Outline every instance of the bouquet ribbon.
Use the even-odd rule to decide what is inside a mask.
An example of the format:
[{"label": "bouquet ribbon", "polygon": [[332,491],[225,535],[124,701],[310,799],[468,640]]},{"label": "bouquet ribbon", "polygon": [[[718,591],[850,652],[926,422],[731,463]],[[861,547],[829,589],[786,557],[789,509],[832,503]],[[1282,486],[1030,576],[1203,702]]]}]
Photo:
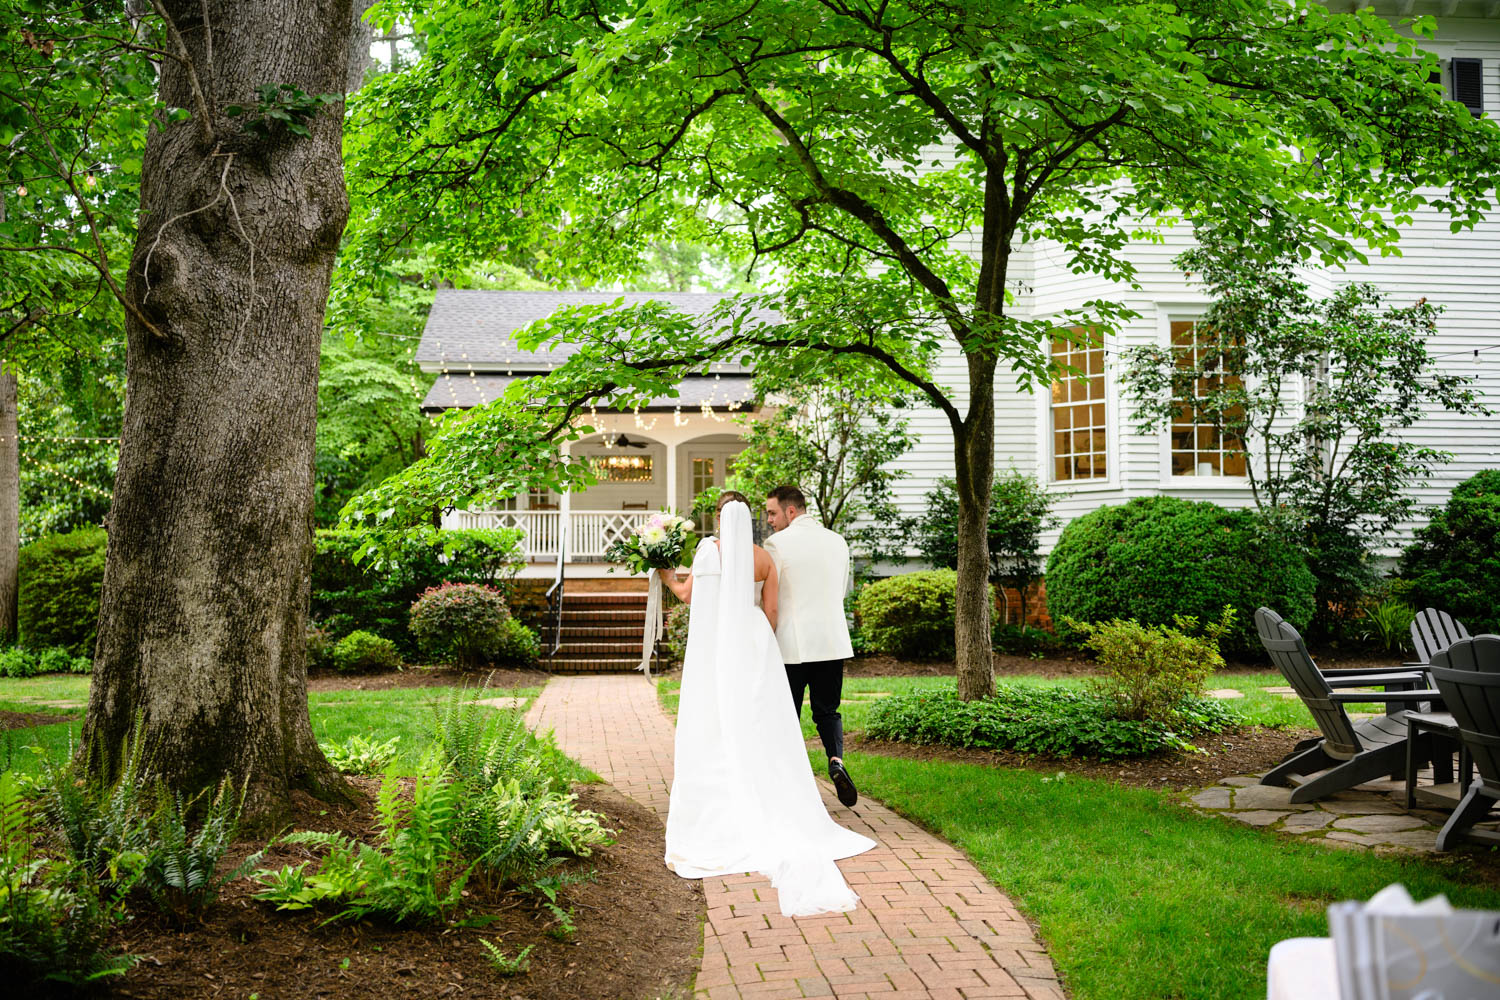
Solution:
[{"label": "bouquet ribbon", "polygon": [[662,622],[663,584],[660,575],[652,570],[649,574],[648,590],[642,646],[642,658],[638,667],[650,679],[650,665],[655,649],[656,644],[663,632]]}]

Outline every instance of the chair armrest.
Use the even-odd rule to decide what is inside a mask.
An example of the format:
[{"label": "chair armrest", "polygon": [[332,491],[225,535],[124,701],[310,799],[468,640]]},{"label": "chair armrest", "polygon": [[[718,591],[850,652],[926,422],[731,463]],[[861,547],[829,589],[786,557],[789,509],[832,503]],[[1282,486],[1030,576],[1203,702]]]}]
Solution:
[{"label": "chair armrest", "polygon": [[1330,700],[1341,703],[1417,702],[1441,700],[1441,691],[1426,689],[1420,690],[1389,692],[1335,692],[1330,695]]},{"label": "chair armrest", "polygon": [[1319,668],[1321,673],[1326,677],[1361,675],[1369,675],[1383,673],[1420,671],[1428,669],[1430,665],[1419,663],[1404,663],[1399,665],[1385,666],[1376,666],[1353,668],[1335,668],[1325,669]]},{"label": "chair armrest", "polygon": [[1331,688],[1367,686],[1372,685],[1384,685],[1400,683],[1418,684],[1427,683],[1426,671],[1408,671],[1400,673],[1378,674],[1354,674],[1331,678],[1325,678]]}]

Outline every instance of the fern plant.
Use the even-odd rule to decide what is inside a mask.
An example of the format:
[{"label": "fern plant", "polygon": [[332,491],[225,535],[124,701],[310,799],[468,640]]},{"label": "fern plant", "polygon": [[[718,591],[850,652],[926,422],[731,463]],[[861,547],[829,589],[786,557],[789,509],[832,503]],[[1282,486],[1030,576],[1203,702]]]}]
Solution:
[{"label": "fern plant", "polygon": [[438,757],[429,755],[413,786],[410,801],[401,797],[399,779],[387,774],[376,802],[381,843],[375,847],[335,833],[297,832],[282,838],[282,842],[321,848],[326,852],[315,871],[308,872],[308,865],[256,872],[254,878],[265,888],[255,897],[276,904],[279,909],[302,909],[334,904],[341,907],[328,921],[380,917],[395,923],[428,922],[441,918],[460,901],[471,869],[455,845],[453,833],[458,817],[458,789],[447,777]]},{"label": "fern plant", "polygon": [[105,940],[116,925],[128,918],[122,905],[101,899],[93,875],[81,866],[49,861],[36,850],[39,837],[36,812],[23,796],[22,786],[12,772],[0,772],[0,967],[5,971],[7,987],[14,991],[32,991],[52,995],[61,987],[76,989],[101,978],[122,973],[135,963],[134,956],[107,952]]},{"label": "fern plant", "polygon": [[[230,871],[217,875],[217,867],[235,839],[244,799],[243,786],[238,793],[226,778],[209,799],[207,791],[187,800],[158,783],[156,808],[149,821],[151,836],[141,882],[161,910],[182,922],[212,905],[225,885],[247,874],[260,862],[262,854],[254,853]],[[207,797],[206,811],[196,831],[190,834],[187,816]]]},{"label": "fern plant", "polygon": [[529,954],[534,950],[534,946],[529,945],[524,948],[513,958],[507,956],[504,951],[486,939],[480,938],[479,941],[486,952],[491,965],[501,976],[513,976],[527,972],[530,966]]},{"label": "fern plant", "polygon": [[44,808],[48,818],[63,838],[71,860],[87,872],[107,895],[119,899],[132,889],[142,874],[151,846],[149,789],[144,777],[144,744],[142,723],[139,719],[122,752],[120,775],[108,786],[79,775],[79,756],[71,753],[63,766],[48,761]]}]

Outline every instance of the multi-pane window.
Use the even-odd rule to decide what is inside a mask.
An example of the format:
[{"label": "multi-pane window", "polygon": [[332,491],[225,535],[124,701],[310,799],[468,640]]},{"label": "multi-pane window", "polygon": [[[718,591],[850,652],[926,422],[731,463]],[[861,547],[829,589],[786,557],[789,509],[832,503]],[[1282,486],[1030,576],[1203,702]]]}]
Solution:
[{"label": "multi-pane window", "polygon": [[696,497],[715,485],[715,459],[711,457],[696,457],[692,459],[691,480],[692,497]]},{"label": "multi-pane window", "polygon": [[1103,347],[1077,343],[1058,337],[1052,344],[1053,363],[1073,370],[1062,374],[1052,385],[1051,405],[1053,476],[1054,481],[1084,481],[1108,478],[1104,353]]},{"label": "multi-pane window", "polygon": [[[1179,405],[1170,430],[1170,449],[1171,471],[1173,476],[1223,476],[1238,477],[1246,475],[1246,457],[1241,441],[1218,425],[1198,421],[1203,409],[1220,409],[1216,404],[1205,407],[1197,401],[1212,398],[1223,389],[1239,387],[1239,375],[1218,373],[1217,360],[1221,357],[1212,338],[1203,336],[1196,321],[1173,321],[1170,325],[1171,345],[1177,367],[1182,370],[1200,372],[1198,377],[1178,382],[1184,391],[1175,398]],[[1236,407],[1222,409],[1224,418],[1232,424],[1243,412]]]}]

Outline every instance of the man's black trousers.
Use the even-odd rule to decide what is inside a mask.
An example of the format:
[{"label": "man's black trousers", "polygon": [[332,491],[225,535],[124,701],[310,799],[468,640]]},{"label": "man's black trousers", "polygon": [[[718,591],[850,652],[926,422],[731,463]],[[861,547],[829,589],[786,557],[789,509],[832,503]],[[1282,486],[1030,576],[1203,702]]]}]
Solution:
[{"label": "man's black trousers", "polygon": [[843,758],[842,721],[839,708],[841,700],[844,660],[829,660],[785,665],[794,705],[799,719],[805,690],[810,694],[812,717],[827,755],[831,758]]}]

